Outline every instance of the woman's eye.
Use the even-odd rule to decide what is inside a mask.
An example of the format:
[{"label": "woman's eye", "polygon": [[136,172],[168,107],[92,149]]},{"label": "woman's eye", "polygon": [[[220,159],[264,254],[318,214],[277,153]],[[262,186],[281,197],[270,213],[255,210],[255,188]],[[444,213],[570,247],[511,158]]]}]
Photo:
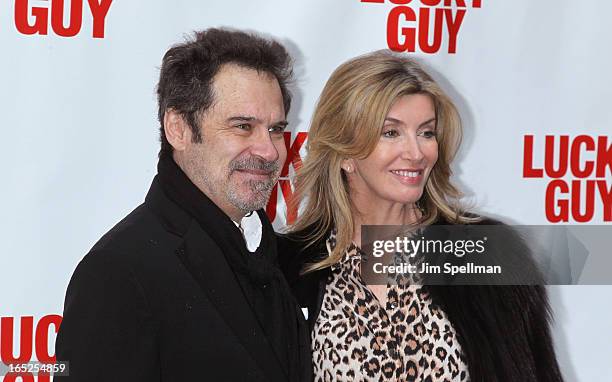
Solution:
[{"label": "woman's eye", "polygon": [[389,130],[387,130],[383,131],[382,135],[385,137],[390,138],[397,137],[399,134],[397,130],[391,129]]},{"label": "woman's eye", "polygon": [[429,139],[434,138],[437,136],[436,131],[432,130],[425,130],[427,131],[423,131],[420,135],[421,135],[425,138]]}]

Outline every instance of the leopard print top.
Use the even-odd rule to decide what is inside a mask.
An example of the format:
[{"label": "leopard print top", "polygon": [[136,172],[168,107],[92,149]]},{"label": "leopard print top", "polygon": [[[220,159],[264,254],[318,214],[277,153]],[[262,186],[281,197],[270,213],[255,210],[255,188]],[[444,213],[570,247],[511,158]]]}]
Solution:
[{"label": "leopard print top", "polygon": [[[388,300],[384,308],[362,280],[360,272],[360,258],[364,253],[353,243],[346,251],[342,261],[334,266],[328,279],[320,313],[316,320],[312,336],[313,367],[316,381],[448,381],[457,382],[469,380],[468,369],[454,330],[444,312],[433,303],[426,290],[421,285],[388,286],[387,293]],[[334,232],[327,240],[328,251],[332,250],[335,243]]]}]

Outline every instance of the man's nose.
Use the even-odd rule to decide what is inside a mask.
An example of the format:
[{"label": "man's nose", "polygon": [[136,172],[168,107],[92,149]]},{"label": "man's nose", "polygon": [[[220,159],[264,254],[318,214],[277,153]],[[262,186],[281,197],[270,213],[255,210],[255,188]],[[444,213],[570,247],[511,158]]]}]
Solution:
[{"label": "man's nose", "polygon": [[256,133],[251,136],[252,141],[251,152],[252,154],[260,157],[266,161],[270,162],[275,161],[279,158],[279,154],[277,149],[267,128],[263,127],[258,127]]}]

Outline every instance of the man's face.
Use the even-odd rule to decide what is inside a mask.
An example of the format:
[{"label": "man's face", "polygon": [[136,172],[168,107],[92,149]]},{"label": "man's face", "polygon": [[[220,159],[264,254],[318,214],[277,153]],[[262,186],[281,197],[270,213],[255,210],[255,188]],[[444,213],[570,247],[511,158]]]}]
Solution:
[{"label": "man's face", "polygon": [[278,82],[272,75],[232,64],[224,64],[213,79],[213,103],[200,119],[202,143],[195,143],[190,139],[184,150],[179,152],[175,151],[175,159],[192,182],[232,219],[238,222],[244,214],[264,207],[279,176],[287,154],[283,136],[286,123],[282,96]]}]

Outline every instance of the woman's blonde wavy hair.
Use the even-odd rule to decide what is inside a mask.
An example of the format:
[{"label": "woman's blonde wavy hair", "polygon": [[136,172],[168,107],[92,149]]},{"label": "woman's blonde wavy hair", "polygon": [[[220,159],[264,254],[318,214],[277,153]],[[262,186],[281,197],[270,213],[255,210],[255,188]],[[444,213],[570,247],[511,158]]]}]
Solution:
[{"label": "woman's blonde wavy hair", "polygon": [[354,222],[347,178],[341,168],[342,161],[347,158],[364,159],[370,155],[379,141],[385,119],[391,106],[399,96],[414,94],[422,94],[430,96],[434,104],[437,123],[438,159],[426,183],[423,194],[417,204],[423,213],[419,224],[427,225],[442,217],[452,222],[465,223],[475,220],[464,216],[459,205],[460,192],[450,181],[451,172],[450,164],[458,149],[462,135],[461,121],[456,107],[433,79],[412,59],[384,50],[356,57],[340,65],[332,74],[326,84],[318,101],[308,134],[307,155],[295,179],[296,188],[295,197],[292,201],[294,209],[304,203],[300,216],[288,231],[296,234],[308,232],[306,236],[299,238],[311,245],[325,238],[332,228],[336,228],[336,245],[330,256],[317,262],[306,266],[304,273],[328,267],[341,261],[344,249],[351,243],[354,230]]}]

